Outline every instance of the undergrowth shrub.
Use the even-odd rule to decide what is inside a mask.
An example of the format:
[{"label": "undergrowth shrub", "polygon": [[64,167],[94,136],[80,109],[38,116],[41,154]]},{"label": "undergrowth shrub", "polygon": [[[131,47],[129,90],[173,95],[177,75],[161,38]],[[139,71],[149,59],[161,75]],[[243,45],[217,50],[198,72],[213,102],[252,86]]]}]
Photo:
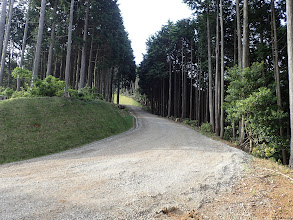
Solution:
[{"label": "undergrowth shrub", "polygon": [[51,96],[49,97],[56,96],[62,96],[65,86],[65,82],[59,79],[52,76],[49,76],[42,80],[39,79],[35,81],[35,85],[34,86],[31,90],[32,95],[37,96]]},{"label": "undergrowth shrub", "polygon": [[198,125],[198,121],[196,120],[189,120],[187,117],[184,121],[184,124],[188,125],[192,127],[194,127]]},{"label": "undergrowth shrub", "polygon": [[212,132],[212,127],[210,123],[204,123],[201,125],[201,129],[203,132],[210,133]]}]

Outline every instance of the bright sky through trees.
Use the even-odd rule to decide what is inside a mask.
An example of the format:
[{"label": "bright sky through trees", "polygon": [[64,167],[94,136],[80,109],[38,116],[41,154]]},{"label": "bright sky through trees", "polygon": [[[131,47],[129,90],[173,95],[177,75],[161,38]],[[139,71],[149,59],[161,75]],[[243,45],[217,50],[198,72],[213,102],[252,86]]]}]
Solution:
[{"label": "bright sky through trees", "polygon": [[187,5],[182,2],[182,0],[118,0],[119,5],[124,22],[125,27],[129,34],[129,37],[132,43],[132,47],[134,51],[135,58],[137,65],[141,62],[143,57],[142,54],[145,53],[147,39],[161,29],[161,25],[167,24],[167,21],[170,20],[176,22],[177,20],[190,17],[192,13],[192,11],[188,9]]}]

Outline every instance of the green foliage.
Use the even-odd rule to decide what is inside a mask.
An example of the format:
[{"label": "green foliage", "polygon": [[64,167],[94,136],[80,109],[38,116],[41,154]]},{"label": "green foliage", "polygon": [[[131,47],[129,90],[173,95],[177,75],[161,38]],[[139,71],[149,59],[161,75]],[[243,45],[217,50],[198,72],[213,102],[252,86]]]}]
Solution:
[{"label": "green foliage", "polygon": [[32,97],[32,95],[30,91],[27,91],[23,89],[19,91],[14,91],[11,97],[12,98],[29,97]]},{"label": "green foliage", "polygon": [[31,91],[31,94],[34,96],[50,96],[48,97],[57,96],[61,96],[64,90],[65,84],[65,82],[59,79],[52,76],[48,76],[43,80],[39,80],[39,79],[35,81],[35,84]]},{"label": "green foliage", "polygon": [[22,79],[30,80],[32,76],[32,72],[24,68],[18,67],[17,67],[12,71],[12,75],[16,80],[18,77]]},{"label": "green foliage", "polygon": [[188,125],[192,127],[196,127],[198,125],[198,121],[196,120],[189,120],[187,117],[184,121],[184,124]]},{"label": "green foliage", "polygon": [[22,81],[25,88],[26,89],[30,88],[29,87],[29,84],[32,78],[32,72],[24,68],[18,67],[17,67],[12,71],[11,75],[12,73],[13,78],[18,79],[16,78],[20,78]]},{"label": "green foliage", "polygon": [[[60,79],[53,76],[49,76],[43,80],[37,79],[36,78],[33,89],[27,86],[19,91],[14,91],[9,88],[4,89],[4,88],[0,89],[0,94],[8,97],[8,98],[31,97],[40,97],[47,96],[51,97],[55,96],[62,97],[64,92],[65,82],[60,80]],[[85,101],[102,100],[105,98],[100,94],[95,92],[97,88],[86,87],[79,91],[72,89],[68,90],[70,94],[71,98]],[[29,79],[31,74],[30,72],[20,68],[15,68],[15,73],[17,78],[17,74],[22,74],[23,78]]]},{"label": "green foliage", "polygon": [[14,89],[9,88],[5,88],[5,90],[2,86],[0,90],[0,95],[3,95],[7,97],[7,98],[11,98],[11,96],[12,96],[14,91],[12,90]]},{"label": "green foliage", "polygon": [[239,121],[242,115],[236,114],[237,110],[235,107],[236,101],[240,100],[245,99],[251,94],[256,91],[261,87],[264,86],[264,80],[262,76],[263,67],[263,63],[253,63],[251,67],[246,68],[243,70],[236,66],[232,68],[228,69],[227,79],[230,83],[227,89],[227,95],[225,99],[224,107],[227,114],[227,120],[231,122],[235,121]]},{"label": "green foliage", "polygon": [[203,131],[205,133],[211,133],[212,131],[212,127],[210,123],[203,123],[201,126],[201,131]]},{"label": "green foliage", "polygon": [[262,63],[254,63],[252,67],[241,70],[236,67],[229,69],[229,76],[230,84],[227,90],[228,94],[226,98],[225,109],[227,113],[227,120],[231,122],[236,122],[244,118],[245,122],[245,127],[247,138],[251,140],[254,145],[252,152],[254,155],[268,158],[273,157],[277,159],[281,158],[281,148],[288,148],[288,139],[284,137],[280,137],[280,128],[287,125],[286,120],[288,118],[288,114],[279,109],[276,103],[277,99],[274,92],[269,88],[263,86],[263,80],[261,76],[262,72]]},{"label": "green foliage", "polygon": [[95,92],[96,89],[95,88],[85,87],[84,88],[78,91],[79,90],[70,89],[68,90],[72,98],[87,101],[91,101],[99,99],[100,100],[104,100],[103,96],[100,94]]}]

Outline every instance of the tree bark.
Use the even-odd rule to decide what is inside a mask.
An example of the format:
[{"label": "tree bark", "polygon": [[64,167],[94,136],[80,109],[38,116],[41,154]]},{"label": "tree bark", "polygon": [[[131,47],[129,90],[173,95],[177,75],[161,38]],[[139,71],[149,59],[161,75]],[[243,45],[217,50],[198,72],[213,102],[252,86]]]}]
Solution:
[{"label": "tree bark", "polygon": [[237,31],[238,47],[238,67],[241,68],[242,68],[242,46],[241,37],[242,39],[241,32],[241,26],[240,13],[239,0],[236,0],[236,9],[237,25]]},{"label": "tree bark", "polygon": [[186,94],[186,86],[187,82],[186,84],[187,79],[186,74],[184,67],[184,53],[183,42],[183,38],[182,40],[182,119],[185,119],[186,117],[186,99],[187,101]]},{"label": "tree bark", "polygon": [[[95,55],[94,70],[94,74],[93,72],[94,80],[94,85],[98,91],[98,79],[97,72],[98,74],[97,67],[99,50],[97,48],[96,57]],[[120,78],[119,79],[120,81]]]},{"label": "tree bark", "polygon": [[70,13],[69,23],[68,30],[67,50],[66,60],[65,77],[66,86],[65,91],[67,92],[69,87],[69,83],[70,67],[71,50],[72,38],[72,32],[73,20],[74,4],[74,0],[71,0]]},{"label": "tree bark", "polygon": [[87,85],[89,87],[91,87],[92,83],[92,64],[93,48],[93,42],[94,36],[92,36],[90,50],[89,61],[88,70]]},{"label": "tree bark", "polygon": [[211,44],[210,27],[209,10],[209,6],[206,7],[208,7],[207,12],[207,32],[208,50],[208,63],[209,81],[209,86],[208,90],[209,96],[209,109],[210,121],[212,128],[213,133],[215,131],[214,114],[214,110],[213,95],[213,91],[212,86],[213,88],[212,69],[212,61],[211,48]]},{"label": "tree bark", "polygon": [[219,37],[220,39],[219,32],[219,0],[217,0],[216,9],[216,32],[216,63],[215,82],[215,132],[219,137],[220,135],[220,81],[219,62]]},{"label": "tree bark", "polygon": [[86,12],[84,28],[83,37],[82,57],[81,64],[80,81],[79,89],[80,91],[83,87],[84,88],[85,79],[86,61],[86,45],[88,34],[88,27],[89,13],[89,9],[90,1],[87,1],[87,5]]},{"label": "tree bark", "polygon": [[8,80],[7,87],[10,87],[11,79],[11,71],[12,73],[11,65],[11,61],[13,58],[13,48],[12,43],[10,40],[10,45],[9,56],[8,71]]},{"label": "tree bark", "polygon": [[57,13],[56,15],[57,9],[58,0],[55,0],[53,15],[53,22],[51,28],[51,40],[49,49],[48,60],[47,66],[46,77],[49,77],[47,76],[52,75],[52,70],[53,56],[53,52],[55,41],[55,33],[56,19]]},{"label": "tree bark", "polygon": [[[30,0],[28,2],[28,11],[26,13],[26,20],[24,34],[23,36],[22,47],[21,55],[20,64],[19,66],[22,68],[23,66],[24,56],[26,44],[27,37],[29,24],[29,15],[28,17],[30,6]],[[20,91],[21,81],[21,80],[18,76],[17,78],[17,91]]]},{"label": "tree bark", "polygon": [[280,108],[282,108],[281,90],[280,87],[280,74],[279,65],[278,50],[278,46],[277,29],[276,24],[275,9],[275,5],[274,0],[271,0],[272,20],[272,26],[273,40],[272,38],[273,46],[273,52],[275,72],[276,90],[277,99],[277,103]]},{"label": "tree bark", "polygon": [[171,105],[172,101],[171,103],[172,99],[172,69],[171,58],[169,54],[169,89],[168,104],[168,118],[171,117]]},{"label": "tree bark", "polygon": [[224,136],[224,110],[223,106],[224,102],[224,26],[223,9],[223,0],[220,0],[220,11],[221,17],[220,21],[221,31],[221,114],[220,125],[221,123],[220,137],[223,138]]},{"label": "tree bark", "polygon": [[12,16],[14,1],[15,0],[11,0],[9,8],[9,16],[8,21],[6,27],[4,43],[4,48],[3,46],[1,61],[0,66],[1,64],[0,71],[0,86],[2,86],[3,82],[4,69],[5,65],[5,61],[6,53],[8,45],[10,31]]},{"label": "tree bark", "polygon": [[78,49],[78,59],[76,69],[76,71],[75,76],[76,74],[75,80],[76,78],[75,83],[75,88],[77,91],[79,82],[79,77],[80,73],[79,75],[80,68],[81,54],[81,52],[79,48]]},{"label": "tree bark", "polygon": [[249,32],[248,15],[248,0],[244,0],[243,15],[243,58],[243,68],[245,68],[249,67]]},{"label": "tree bark", "polygon": [[190,83],[190,106],[189,115],[189,119],[192,120],[192,116],[193,102],[193,50],[192,52],[193,48],[193,39],[191,39],[190,54],[191,52],[190,57],[191,68]]},{"label": "tree bark", "polygon": [[[278,105],[281,110],[282,108],[282,99],[281,95],[280,76],[279,61],[278,52],[279,54],[278,45],[277,28],[276,24],[275,7],[275,1],[273,0],[271,0],[271,4],[272,30],[272,36],[273,54],[274,68],[274,72],[276,84],[276,88],[277,104]],[[286,165],[288,164],[287,157],[287,153],[285,148],[283,146],[282,150],[283,164]],[[280,136],[283,137],[284,135],[284,130],[281,126],[280,128]]]},{"label": "tree bark", "polygon": [[5,27],[6,17],[7,0],[3,0],[2,3],[1,15],[0,22],[0,57],[2,57],[2,51],[4,36]]},{"label": "tree bark", "polygon": [[[198,60],[199,69],[198,78],[198,100],[197,115],[198,125],[200,128],[202,120],[201,119],[201,93],[202,93],[201,90],[201,78],[202,70],[200,58],[197,58],[199,59]],[[202,56],[201,55],[200,53],[200,56],[199,57]]]},{"label": "tree bark", "polygon": [[114,67],[112,67],[110,79],[109,85],[109,89],[108,93],[109,99],[108,101],[111,103],[112,102],[112,98],[113,84],[114,76],[115,72],[116,72]]},{"label": "tree bark", "polygon": [[[249,67],[249,31],[248,26],[249,28],[248,19],[248,0],[244,0],[243,13],[243,53],[242,60],[243,58],[242,67],[243,69]],[[240,142],[241,144],[244,140],[245,136],[245,122],[244,117],[242,117],[242,121],[240,123]]]},{"label": "tree bark", "polygon": [[290,151],[290,158],[289,165],[292,170],[293,168],[293,4],[292,0],[288,0],[286,1],[287,21],[287,35],[288,55],[288,60],[289,80],[289,86],[290,106],[290,118],[291,132]]},{"label": "tree bark", "polygon": [[118,79],[117,92],[117,105],[121,104],[120,103],[120,76]]},{"label": "tree bark", "polygon": [[31,86],[33,86],[34,80],[38,75],[40,60],[41,50],[43,35],[44,26],[45,12],[46,4],[46,0],[42,0],[41,4],[41,8],[39,21],[38,36],[37,40],[36,51],[34,55],[34,61],[32,81]]}]

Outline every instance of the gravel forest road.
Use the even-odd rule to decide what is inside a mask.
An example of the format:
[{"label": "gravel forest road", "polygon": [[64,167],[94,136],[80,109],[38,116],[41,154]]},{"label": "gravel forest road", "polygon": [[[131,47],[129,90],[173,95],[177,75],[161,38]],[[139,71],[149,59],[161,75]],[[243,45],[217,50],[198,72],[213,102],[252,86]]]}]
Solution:
[{"label": "gravel forest road", "polygon": [[125,133],[75,149],[60,153],[30,160],[7,164],[0,166],[0,219],[131,219],[146,219],[165,218],[161,211],[165,208],[170,209],[174,207],[179,211],[183,212],[198,208],[215,197],[217,193],[228,190],[232,183],[241,173],[248,158],[247,154],[224,144],[208,138],[187,127],[169,120],[152,115],[136,107],[131,108],[137,119],[137,127]]}]

